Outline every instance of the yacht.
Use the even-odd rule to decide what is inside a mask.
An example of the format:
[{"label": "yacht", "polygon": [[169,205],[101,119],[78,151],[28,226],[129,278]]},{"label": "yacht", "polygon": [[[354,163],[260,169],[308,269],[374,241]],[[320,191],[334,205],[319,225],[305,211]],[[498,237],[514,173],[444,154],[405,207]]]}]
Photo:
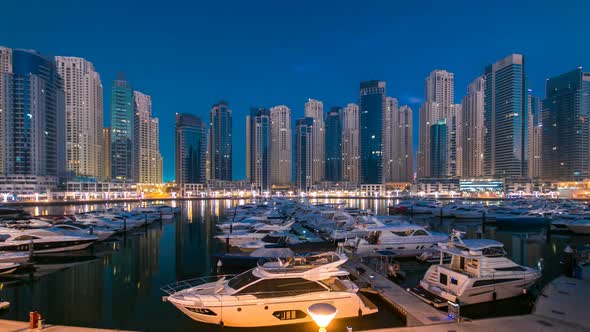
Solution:
[{"label": "yacht", "polygon": [[198,279],[166,286],[161,289],[170,295],[164,298],[195,321],[233,327],[251,327],[274,326],[313,322],[306,309],[314,303],[329,303],[338,309],[335,319],[349,318],[376,313],[378,309],[375,305],[358,292],[358,287],[351,281],[345,278],[349,273],[340,267],[348,258],[343,254],[330,252],[313,256],[281,259],[264,262],[259,262],[258,266],[228,280],[225,276],[210,282],[205,279]]},{"label": "yacht", "polygon": [[273,232],[288,231],[294,223],[294,221],[290,221],[284,224],[278,225],[257,224],[246,231],[227,233],[221,234],[216,236],[216,238],[222,241],[228,241],[231,246],[237,247],[245,243],[259,240],[263,238],[269,234]]},{"label": "yacht", "polygon": [[[473,304],[510,298],[522,294],[541,277],[541,271],[517,264],[505,257],[506,253],[501,242],[489,239],[465,240],[460,239],[462,233],[455,231],[448,243],[439,243],[440,260],[438,265],[432,265],[428,270],[418,286],[410,291],[424,301],[438,307],[447,306],[447,301],[465,304]],[[452,256],[450,263],[443,263],[444,254]]]},{"label": "yacht", "polygon": [[56,232],[43,229],[33,229],[21,230],[5,228],[0,228],[0,251],[29,251],[32,242],[34,253],[48,253],[68,251],[85,249],[97,241],[99,239],[94,235],[62,235]]},{"label": "yacht", "polygon": [[448,235],[442,233],[430,231],[421,226],[408,223],[380,226],[367,229],[368,234],[365,238],[351,239],[347,240],[346,246],[355,248],[357,254],[362,255],[369,255],[377,253],[381,251],[388,251],[399,257],[405,257],[416,256],[429,249],[434,248],[439,242],[448,240]]},{"label": "yacht", "polygon": [[97,236],[98,241],[104,241],[115,233],[115,231],[107,228],[97,227],[92,226],[94,225],[75,224],[70,223],[66,224],[61,224],[55,225],[48,229],[49,230],[56,231],[64,235],[92,234]]}]

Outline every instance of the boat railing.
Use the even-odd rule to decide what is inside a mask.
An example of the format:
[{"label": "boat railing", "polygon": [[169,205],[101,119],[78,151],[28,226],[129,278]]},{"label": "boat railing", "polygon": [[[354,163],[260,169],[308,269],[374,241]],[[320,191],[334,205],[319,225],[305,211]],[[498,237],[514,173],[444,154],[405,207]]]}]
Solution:
[{"label": "boat railing", "polygon": [[179,281],[163,286],[160,289],[169,295],[171,295],[180,291],[201,285],[212,282],[220,280],[223,278],[229,279],[235,276],[235,274],[230,274],[226,275],[220,275],[204,277],[200,277],[196,278]]}]

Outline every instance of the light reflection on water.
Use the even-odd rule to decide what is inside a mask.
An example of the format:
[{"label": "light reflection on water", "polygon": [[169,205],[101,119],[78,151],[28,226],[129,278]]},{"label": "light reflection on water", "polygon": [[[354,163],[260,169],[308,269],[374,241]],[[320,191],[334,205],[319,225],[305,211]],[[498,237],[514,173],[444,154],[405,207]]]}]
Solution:
[{"label": "light reflection on water", "polygon": [[[4,286],[0,294],[12,303],[10,311],[1,315],[0,318],[27,320],[29,311],[34,310],[40,311],[48,323],[137,330],[157,331],[180,330],[220,331],[218,327],[196,323],[188,318],[170,304],[162,302],[160,286],[177,281],[210,274],[217,261],[211,258],[210,254],[223,250],[223,244],[214,240],[215,225],[225,210],[250,201],[222,199],[169,202],[182,206],[182,213],[174,220],[153,223],[148,229],[141,228],[125,237],[99,244],[90,249],[39,261],[37,272],[0,279]],[[478,238],[483,231],[484,237],[498,240],[504,243],[510,258],[519,263],[534,267],[541,257],[545,259],[544,283],[559,274],[559,256],[567,243],[581,244],[589,242],[590,237],[583,237],[548,234],[545,229],[529,229],[507,230],[488,226],[483,229],[480,222],[441,220],[416,216],[413,221],[447,233],[453,229],[459,229],[467,232],[467,237]],[[320,199],[312,202],[333,203],[345,202],[348,207],[359,207],[385,214],[388,206],[397,200],[361,199],[329,200]],[[387,310],[383,310],[377,318],[349,323],[357,330],[400,325],[401,321]],[[95,205],[79,205],[31,207],[30,211],[52,214],[70,214],[76,211],[100,210],[110,206],[105,204]],[[428,266],[404,260],[401,269],[408,268],[407,285],[415,285]],[[300,331],[302,326],[292,326],[281,330]],[[334,325],[343,330],[345,321]],[[304,329],[314,330],[313,325]],[[269,331],[274,329],[257,329]]]}]

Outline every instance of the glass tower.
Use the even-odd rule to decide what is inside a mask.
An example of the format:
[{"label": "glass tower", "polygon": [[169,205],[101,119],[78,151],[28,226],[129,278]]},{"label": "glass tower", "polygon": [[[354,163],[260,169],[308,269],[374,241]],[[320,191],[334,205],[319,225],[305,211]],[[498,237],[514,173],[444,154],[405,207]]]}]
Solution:
[{"label": "glass tower", "polygon": [[188,114],[176,114],[175,134],[176,182],[180,185],[187,183],[205,183],[206,179],[206,126],[199,117]]},{"label": "glass tower", "polygon": [[213,106],[210,112],[210,147],[209,151],[210,165],[210,179],[232,181],[232,112],[228,107],[226,102],[222,101]]},{"label": "glass tower", "polygon": [[342,135],[343,117],[342,108],[338,107],[333,107],[330,111],[326,113],[326,133],[325,137],[326,153],[326,166],[325,177],[327,181],[342,181]]},{"label": "glass tower", "polygon": [[250,108],[250,114],[247,118],[246,129],[246,175],[255,190],[266,191],[270,191],[272,186],[271,181],[271,122],[269,110],[262,108]]},{"label": "glass tower", "polygon": [[296,188],[301,191],[304,192],[311,190],[313,182],[312,175],[312,160],[313,158],[311,142],[312,142],[314,118],[308,117],[296,120],[295,135],[295,174]]},{"label": "glass tower", "polygon": [[125,181],[134,181],[135,168],[133,140],[134,136],[133,91],[131,84],[122,78],[114,81],[112,85],[111,96],[111,175],[113,179]]},{"label": "glass tower", "polygon": [[590,73],[584,72],[579,68],[574,70],[548,79],[546,83],[546,98],[543,102],[542,121],[542,178],[549,180],[581,180],[590,177],[590,120]]},{"label": "glass tower", "polygon": [[369,81],[361,82],[360,87],[360,143],[361,171],[360,182],[364,184],[377,184],[382,183],[383,167],[382,155],[383,153],[383,144],[382,135],[384,123],[384,117],[386,86],[385,81]]},{"label": "glass tower", "polygon": [[443,178],[447,176],[447,164],[448,156],[447,152],[448,146],[447,144],[448,140],[448,129],[446,121],[443,119],[430,127],[430,161],[431,159],[430,169],[431,177],[436,178]]}]

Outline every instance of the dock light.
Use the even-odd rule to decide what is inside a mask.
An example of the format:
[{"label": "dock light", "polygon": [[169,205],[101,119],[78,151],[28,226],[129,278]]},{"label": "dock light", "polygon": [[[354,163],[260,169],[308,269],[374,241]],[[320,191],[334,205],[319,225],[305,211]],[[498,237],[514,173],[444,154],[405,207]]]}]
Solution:
[{"label": "dock light", "polygon": [[319,328],[319,332],[326,332],[326,328],[335,316],[338,311],[333,305],[325,303],[317,303],[308,307],[307,311],[310,315]]}]

